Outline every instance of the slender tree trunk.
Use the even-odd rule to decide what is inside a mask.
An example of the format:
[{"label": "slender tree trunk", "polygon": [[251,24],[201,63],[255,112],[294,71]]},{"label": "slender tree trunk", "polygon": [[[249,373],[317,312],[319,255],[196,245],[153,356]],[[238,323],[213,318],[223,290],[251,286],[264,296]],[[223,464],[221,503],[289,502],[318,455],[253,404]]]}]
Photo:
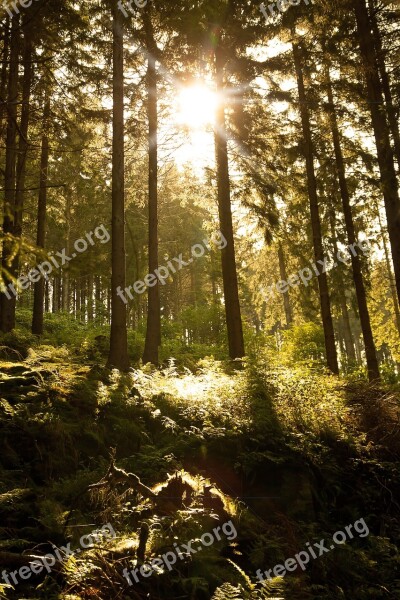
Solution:
[{"label": "slender tree trunk", "polygon": [[81,304],[81,279],[77,277],[75,285],[75,318],[78,319],[80,318]]},{"label": "slender tree trunk", "polygon": [[9,55],[10,33],[10,19],[8,14],[4,22],[3,31],[4,32],[2,56],[2,65],[0,79],[0,98],[2,103],[0,111],[0,129],[1,137],[3,137],[3,125],[6,120],[7,108],[5,103],[7,90],[7,79],[8,69]]},{"label": "slender tree trunk", "polygon": [[360,256],[356,245],[357,241],[345,171],[345,167],[341,145],[340,137],[336,113],[334,103],[331,79],[330,77],[329,66],[326,66],[326,78],[328,98],[328,109],[333,142],[334,148],[335,158],[346,228],[348,244],[354,246],[355,250],[351,254],[352,271],[364,343],[367,363],[369,381],[378,380],[380,376],[379,371],[379,366],[372,331],[365,287],[362,272]]},{"label": "slender tree trunk", "polygon": [[192,305],[193,305],[196,309],[198,305],[197,298],[197,291],[196,272],[193,263],[190,267],[190,301]]},{"label": "slender tree trunk", "polygon": [[394,306],[396,324],[397,330],[400,336],[400,311],[399,304],[396,292],[396,287],[391,266],[391,264],[385,231],[383,226],[378,204],[376,201],[375,205],[377,213],[380,228],[380,232],[382,240],[384,251],[385,257],[386,267],[388,274],[389,286]]},{"label": "slender tree trunk", "polygon": [[[346,296],[346,288],[340,267],[337,269],[337,274],[339,301],[342,319],[341,320],[343,337],[346,355],[348,360],[355,362],[356,359],[352,333],[351,328]],[[336,232],[336,217],[333,205],[330,213],[331,227],[334,253],[337,257],[339,252]]]},{"label": "slender tree trunk", "polygon": [[111,292],[110,288],[107,288],[107,323],[110,324],[111,322]]},{"label": "slender tree trunk", "polygon": [[[222,100],[216,110],[215,140],[218,198],[220,229],[227,243],[226,247],[222,251],[222,269],[226,320],[228,337],[229,353],[231,359],[242,358],[245,353],[242,323],[238,287],[238,283],[235,254],[231,202],[227,138],[225,118],[225,105]],[[224,65],[220,48],[217,46],[215,52],[215,60],[217,92],[222,99],[224,91]]]},{"label": "slender tree trunk", "polygon": [[[47,93],[43,117],[43,128],[41,150],[40,175],[38,205],[37,222],[37,238],[36,243],[39,248],[45,248],[46,226],[47,194],[48,169],[49,155],[49,146],[48,133],[50,109],[50,101]],[[43,335],[43,317],[44,301],[45,279],[41,277],[34,285],[34,297],[32,327],[32,333],[38,335]]]},{"label": "slender tree trunk", "polygon": [[111,324],[110,349],[107,366],[116,368],[122,371],[128,370],[129,364],[127,341],[127,316],[126,305],[117,291],[124,291],[126,284],[125,227],[124,168],[124,76],[123,37],[124,17],[115,0],[113,0],[113,113],[112,202],[112,266],[111,289]]},{"label": "slender tree trunk", "polygon": [[88,278],[87,285],[88,283],[88,322],[92,322],[94,318],[94,297],[93,299],[94,293],[94,286],[93,275],[89,275]]},{"label": "slender tree trunk", "polygon": [[[278,246],[278,254],[280,274],[281,280],[287,281],[287,273],[284,252],[282,244],[279,239]],[[293,315],[288,292],[282,294],[283,296],[284,308],[287,327],[291,326],[293,322]]]},{"label": "slender tree trunk", "polygon": [[[148,204],[149,224],[149,242],[148,246],[149,260],[149,273],[153,273],[158,267],[158,177],[157,171],[158,165],[158,149],[157,134],[158,130],[157,101],[157,83],[156,56],[157,50],[149,11],[146,8],[145,20],[147,53],[148,51],[147,89],[148,99],[147,103],[148,121],[148,151],[149,165],[148,188],[149,197]],[[160,294],[159,282],[148,288],[148,305],[146,335],[143,357],[143,364],[150,363],[158,365],[159,361],[158,351],[161,340]]]},{"label": "slender tree trunk", "polygon": [[103,311],[102,310],[102,297],[101,280],[101,276],[95,276],[95,315],[96,321],[98,324],[102,324],[103,319],[102,318]]},{"label": "slender tree trunk", "polygon": [[49,280],[46,280],[45,285],[45,296],[44,309],[45,313],[48,313],[49,311],[49,304],[50,306],[49,297]]},{"label": "slender tree trunk", "polygon": [[[313,148],[307,99],[304,83],[302,64],[302,52],[298,43],[292,43],[297,80],[303,136],[303,149],[306,162],[308,196],[309,196],[314,252],[316,263],[323,264],[324,258],[320,217],[313,157]],[[325,342],[327,365],[331,372],[335,374],[339,373],[337,354],[329,293],[327,276],[325,272],[318,275],[318,281],[321,311]]]},{"label": "slender tree trunk", "polygon": [[59,310],[59,291],[58,293],[59,287],[59,278],[58,276],[54,276],[52,290],[53,288],[52,305],[52,311],[55,315]]},{"label": "slender tree trunk", "polygon": [[390,141],[389,130],[383,105],[382,88],[376,65],[376,59],[373,36],[371,32],[369,16],[365,0],[353,0],[357,25],[359,46],[363,63],[367,90],[367,95],[376,145],[379,169],[380,171],[382,192],[384,197],[390,243],[393,261],[398,299],[400,300],[400,204],[396,174],[394,164],[394,156]]},{"label": "slender tree trunk", "polygon": [[385,97],[388,120],[394,144],[394,150],[399,170],[400,170],[400,132],[392,95],[389,75],[386,68],[384,52],[383,50],[381,36],[376,16],[376,11],[375,2],[373,2],[369,12],[371,22],[375,45],[377,61],[382,85],[383,92]]},{"label": "slender tree trunk", "polygon": [[[339,302],[341,313],[341,332],[344,342],[345,354],[348,360],[355,362],[355,352],[351,328],[346,296],[346,288],[340,267],[338,268],[337,275]],[[333,249],[336,257],[339,251],[337,241],[335,220],[336,220],[335,210],[333,206],[330,214]]]},{"label": "slender tree trunk", "polygon": [[[69,265],[68,263],[62,267],[62,310],[68,314],[69,314],[70,310],[70,278]],[[71,203],[70,199],[69,192],[67,192],[66,200],[65,213],[66,234],[65,243],[66,254],[70,257],[71,251],[70,247],[71,241]]]},{"label": "slender tree trunk", "polygon": [[356,360],[353,339],[350,322],[349,314],[345,292],[344,288],[342,293],[340,295],[340,303],[343,325],[343,334],[347,356],[350,361],[354,363]]},{"label": "slender tree trunk", "polygon": [[80,300],[81,308],[81,318],[83,322],[86,322],[87,312],[87,292],[86,281],[86,277],[81,278],[81,288],[80,292],[81,302]]},{"label": "slender tree trunk", "polygon": [[358,335],[357,334],[354,338],[355,346],[357,361],[358,363],[362,364],[361,348],[360,339]]},{"label": "slender tree trunk", "polygon": [[[22,227],[23,219],[25,178],[26,174],[26,162],[29,144],[28,143],[28,133],[30,114],[30,98],[33,74],[32,61],[32,33],[29,25],[24,28],[25,37],[24,42],[24,51],[23,62],[24,72],[22,90],[22,103],[21,116],[19,130],[19,143],[16,172],[16,189],[14,219],[14,235],[19,241],[22,236]],[[20,250],[19,248],[12,265],[12,273],[15,277],[18,275],[20,263]]]},{"label": "slender tree trunk", "polygon": [[[13,222],[15,203],[16,177],[16,160],[17,154],[16,143],[17,121],[18,79],[19,24],[19,16],[14,16],[11,21],[10,58],[7,100],[7,114],[6,153],[5,159],[4,198],[3,234],[10,237],[13,233]],[[0,329],[4,332],[10,332],[15,326],[15,299],[10,291],[0,293]],[[2,274],[5,286],[12,283],[11,270],[11,264],[14,242],[10,239],[5,239],[3,243],[2,260]]]}]

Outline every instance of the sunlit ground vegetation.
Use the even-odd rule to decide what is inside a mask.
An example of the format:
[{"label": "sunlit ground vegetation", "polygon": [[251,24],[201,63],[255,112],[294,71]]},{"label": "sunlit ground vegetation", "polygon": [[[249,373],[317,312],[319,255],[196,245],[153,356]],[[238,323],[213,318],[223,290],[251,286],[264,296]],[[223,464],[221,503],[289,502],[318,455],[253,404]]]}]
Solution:
[{"label": "sunlit ground vegetation", "polygon": [[[319,362],[320,331],[309,325],[287,337],[279,352],[271,338],[253,343],[253,351],[246,360],[236,364],[211,356],[198,360],[195,351],[175,345],[176,354],[159,369],[137,363],[127,374],[105,370],[102,331],[49,318],[47,338],[37,342],[22,328],[1,338],[0,423],[1,432],[0,509],[0,556],[51,552],[50,544],[78,546],[80,536],[109,521],[118,536],[66,559],[45,577],[35,576],[12,589],[3,584],[0,597],[10,600],[25,598],[103,599],[118,598],[280,599],[295,600],[351,598],[360,600],[398,597],[400,590],[399,524],[398,520],[400,432],[398,423],[399,395],[396,381],[373,387],[359,371],[340,378],[325,373]],[[131,587],[121,573],[141,555],[148,561],[172,549],[174,544],[199,539],[203,533],[231,519],[239,535],[231,542],[223,538],[200,552],[178,561],[169,572],[163,569]],[[255,575],[295,555],[309,542],[318,541],[362,517],[368,525],[370,536],[352,540],[309,564],[307,568],[261,584]],[[151,500],[124,482],[88,489],[106,474],[112,459],[117,467],[134,474],[157,495]],[[138,339],[129,340],[132,355]]]}]

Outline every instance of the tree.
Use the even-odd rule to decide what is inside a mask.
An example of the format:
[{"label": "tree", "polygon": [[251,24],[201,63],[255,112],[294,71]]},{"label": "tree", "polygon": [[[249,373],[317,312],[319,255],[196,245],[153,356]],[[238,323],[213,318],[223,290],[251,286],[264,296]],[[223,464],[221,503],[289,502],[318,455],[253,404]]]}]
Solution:
[{"label": "tree", "polygon": [[[3,231],[2,274],[5,285],[13,282],[11,271],[14,247],[13,235],[15,202],[16,178],[16,167],[17,149],[16,145],[17,123],[18,78],[20,25],[19,16],[15,15],[11,20],[10,49],[7,101],[7,118],[6,149],[4,179],[4,196]],[[15,326],[15,305],[13,297],[1,291],[0,298],[0,329],[4,332],[10,332]]]},{"label": "tree", "polygon": [[[329,115],[335,159],[340,191],[349,247],[356,248],[357,239],[350,202],[350,195],[348,189],[345,171],[345,167],[341,145],[340,136],[336,113],[333,96],[332,84],[330,75],[329,64],[326,64],[325,71],[328,101],[327,107]],[[366,293],[359,254],[353,251],[351,255],[352,270],[363,337],[367,362],[368,376],[370,381],[378,380],[380,378],[378,362],[373,337],[368,309]]]},{"label": "tree", "polygon": [[[147,86],[148,144],[149,171],[148,182],[148,210],[149,214],[148,225],[149,230],[148,237],[148,256],[149,274],[154,273],[158,267],[158,152],[157,131],[158,127],[157,120],[157,79],[156,58],[158,51],[154,36],[150,10],[150,5],[147,5],[144,16],[147,56]],[[148,286],[148,302],[146,336],[143,357],[144,364],[148,362],[158,365],[158,348],[161,343],[160,287],[157,281],[156,285]]]},{"label": "tree", "polygon": [[239,297],[232,218],[228,154],[227,133],[225,119],[225,102],[224,67],[225,61],[223,49],[217,40],[215,51],[215,66],[216,88],[219,99],[219,103],[216,111],[215,138],[217,181],[220,229],[226,240],[227,244],[222,251],[222,267],[225,307],[230,359],[243,358],[245,351]]},{"label": "tree", "polygon": [[111,290],[111,323],[110,350],[107,365],[125,372],[129,367],[129,361],[127,343],[127,307],[117,290],[124,290],[126,285],[125,260],[125,227],[124,223],[125,215],[124,186],[124,62],[123,41],[124,17],[117,4],[116,0],[112,0],[113,30],[113,129],[112,152],[112,263]]},{"label": "tree", "polygon": [[[313,239],[314,256],[317,264],[324,264],[324,256],[318,198],[314,168],[313,145],[311,133],[309,112],[304,82],[302,62],[303,49],[300,43],[293,41],[292,43],[293,55],[296,73],[299,98],[303,137],[303,150],[306,163],[307,181]],[[339,370],[338,365],[334,331],[331,310],[331,305],[326,272],[319,272],[318,281],[321,311],[325,342],[327,364],[332,373],[338,374]]]},{"label": "tree", "polygon": [[[41,149],[39,191],[37,217],[37,233],[36,244],[38,248],[45,249],[46,229],[47,195],[47,189],[49,157],[49,139],[48,134],[50,110],[50,102],[49,91],[46,86],[43,116],[43,125]],[[34,297],[32,327],[32,333],[39,335],[43,335],[43,319],[44,303],[45,281],[42,276],[34,283]]]},{"label": "tree", "polygon": [[392,256],[394,266],[397,294],[400,301],[400,201],[398,191],[398,186],[394,164],[394,154],[390,142],[389,128],[387,123],[385,111],[383,109],[384,103],[381,83],[377,66],[374,40],[371,30],[371,25],[365,0],[353,0],[353,4],[357,25],[359,47],[362,60],[372,126],[375,138],[378,162],[381,178],[382,193],[384,198]]}]

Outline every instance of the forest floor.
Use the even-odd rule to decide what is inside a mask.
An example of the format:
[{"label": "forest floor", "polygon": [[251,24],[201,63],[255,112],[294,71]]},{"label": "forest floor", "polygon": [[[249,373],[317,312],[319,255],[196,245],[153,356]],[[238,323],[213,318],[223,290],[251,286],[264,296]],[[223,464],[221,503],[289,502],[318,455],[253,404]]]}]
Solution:
[{"label": "forest floor", "polygon": [[[271,365],[262,353],[238,367],[209,358],[198,362],[195,371],[176,367],[172,360],[164,369],[134,368],[127,374],[104,370],[101,352],[82,356],[65,346],[13,344],[9,338],[0,342],[0,565],[12,585],[0,582],[0,598],[24,600],[62,598],[66,600],[130,598],[210,599],[332,599],[373,600],[400,597],[400,558],[397,546],[400,538],[399,395],[397,386],[369,386],[365,382],[333,377],[302,365],[290,368]],[[306,550],[358,521],[353,537],[315,558],[309,554],[304,570],[299,565],[283,575],[273,568]],[[162,561],[131,586],[122,572],[167,554],[176,553],[171,566]],[[109,523],[115,536],[100,538],[91,548],[82,548],[81,536]],[[22,570],[44,554],[54,554],[60,550],[53,566],[36,574]],[[255,573],[272,570],[271,579],[261,584]],[[200,542],[209,532],[213,542]],[[220,525],[220,540],[213,532]],[[15,572],[16,584],[8,573]]]}]

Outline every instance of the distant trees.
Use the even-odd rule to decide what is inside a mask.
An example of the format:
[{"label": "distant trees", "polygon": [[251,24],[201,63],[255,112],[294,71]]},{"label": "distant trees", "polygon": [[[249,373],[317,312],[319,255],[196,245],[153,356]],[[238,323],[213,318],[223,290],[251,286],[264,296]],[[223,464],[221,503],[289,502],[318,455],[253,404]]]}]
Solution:
[{"label": "distant trees", "polygon": [[[341,0],[336,6],[300,3],[266,21],[257,4],[202,0],[196,3],[179,0],[171,6],[156,0],[126,16],[115,1],[89,4],[78,10],[72,0],[50,1],[22,9],[15,18],[6,17],[2,28],[0,78],[0,116],[3,211],[1,247],[2,278],[6,288],[0,289],[0,330],[7,334],[18,324],[19,308],[33,311],[32,331],[39,336],[45,331],[46,313],[65,313],[81,322],[111,327],[109,366],[128,369],[128,339],[134,338],[144,361],[157,365],[170,347],[160,340],[173,340],[188,349],[203,344],[207,354],[224,346],[232,359],[245,356],[244,340],[263,333],[279,347],[289,330],[303,324],[314,332],[322,325],[325,348],[320,357],[334,374],[366,363],[369,380],[379,379],[380,363],[400,364],[400,263],[399,140],[398,31],[396,6],[376,0]],[[202,81],[219,95],[214,127],[206,132],[212,149],[207,167],[202,172],[177,154],[187,132],[174,118],[179,88]],[[144,294],[132,290],[125,303],[116,291],[131,286],[208,236],[219,228],[228,243],[221,251],[211,246],[203,256],[170,273],[164,284],[146,285]],[[46,278],[24,284],[17,297],[5,291],[47,254],[63,250],[72,257]],[[112,234],[111,245],[98,243],[72,258],[74,242],[102,223]],[[346,265],[334,259],[361,238],[379,251],[368,256],[349,253]],[[303,285],[290,276],[318,261],[330,266]],[[279,281],[290,282],[281,294]],[[393,333],[386,340],[385,327]]]}]

